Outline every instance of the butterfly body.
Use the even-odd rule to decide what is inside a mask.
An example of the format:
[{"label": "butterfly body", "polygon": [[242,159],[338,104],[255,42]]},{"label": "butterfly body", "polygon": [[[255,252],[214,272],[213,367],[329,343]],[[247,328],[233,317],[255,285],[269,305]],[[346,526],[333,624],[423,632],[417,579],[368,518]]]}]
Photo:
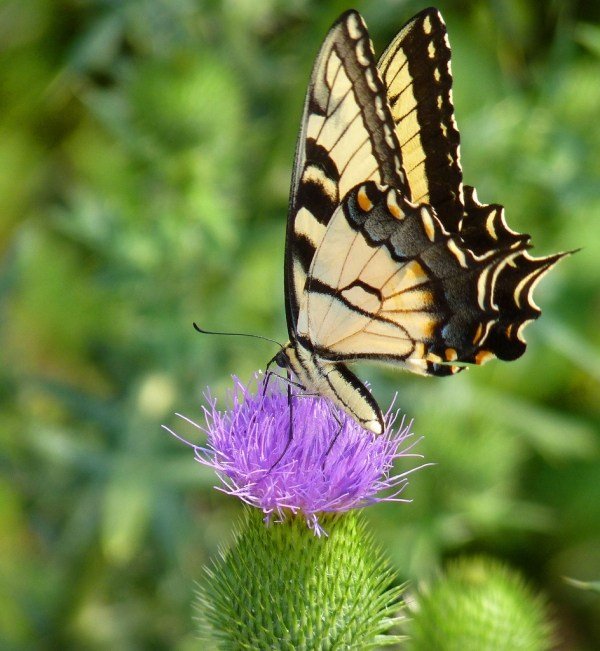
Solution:
[{"label": "butterfly body", "polygon": [[296,152],[288,217],[285,269],[286,314],[290,341],[275,360],[289,368],[308,392],[326,396],[369,431],[381,433],[384,426],[380,408],[362,382],[347,367],[345,363],[363,359],[394,364],[421,375],[451,375],[464,369],[466,364],[481,364],[492,358],[515,359],[526,350],[521,330],[541,313],[531,297],[535,283],[564,253],[537,259],[528,255],[529,236],[512,231],[506,224],[502,206],[480,204],[474,189],[463,185],[459,157],[459,139],[451,99],[450,50],[443,21],[437,9],[426,9],[409,21],[376,64],[367,30],[358,12],[348,11],[331,28],[316,59],[307,93]]},{"label": "butterfly body", "polygon": [[378,434],[384,433],[384,421],[379,407],[370,393],[363,384],[343,363],[330,361],[319,356],[315,351],[308,339],[300,337],[290,342],[283,348],[277,361],[279,365],[290,369],[303,387],[312,393],[316,393],[330,400],[363,426],[363,428]]}]

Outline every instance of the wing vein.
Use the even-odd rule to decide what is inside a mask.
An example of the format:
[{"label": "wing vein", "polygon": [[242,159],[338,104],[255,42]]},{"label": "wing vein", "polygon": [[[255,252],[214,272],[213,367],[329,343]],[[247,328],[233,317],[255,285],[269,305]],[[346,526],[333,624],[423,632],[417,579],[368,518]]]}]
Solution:
[{"label": "wing vein", "polygon": [[358,152],[366,142],[367,142],[371,139],[370,138],[368,134],[367,137],[362,141],[360,143],[355,149],[351,156],[349,157],[344,166],[340,171],[339,173],[340,177],[340,179],[345,172],[351,160],[355,157]]},{"label": "wing vein", "polygon": [[335,141],[329,149],[330,154],[333,150],[339,143],[342,138],[348,131],[353,123],[355,122],[356,118],[360,116],[360,112],[357,112],[355,116],[350,120],[348,122]]},{"label": "wing vein", "polygon": [[425,163],[426,159],[427,158],[423,158],[416,164],[411,168],[408,171],[407,169],[407,174],[409,174],[415,170],[416,168]]},{"label": "wing vein", "polygon": [[391,58],[386,70],[385,76],[386,82],[388,89],[392,85],[395,80],[400,73],[408,63],[408,58],[405,58],[404,62],[396,71],[391,79],[387,80],[387,75],[390,66],[398,52],[401,48],[401,45],[398,46]]},{"label": "wing vein", "polygon": [[393,118],[396,125],[398,124],[412,113],[416,111],[417,109],[417,105],[415,104],[411,109],[401,116],[400,115],[397,119],[396,117]]}]

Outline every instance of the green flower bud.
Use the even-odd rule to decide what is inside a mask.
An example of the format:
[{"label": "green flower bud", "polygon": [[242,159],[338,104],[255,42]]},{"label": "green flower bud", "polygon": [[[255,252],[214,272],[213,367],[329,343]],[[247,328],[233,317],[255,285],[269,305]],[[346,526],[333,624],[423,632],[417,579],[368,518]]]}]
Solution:
[{"label": "green flower bud", "polygon": [[357,512],[322,516],[321,523],[328,535],[318,537],[308,528],[303,517],[288,517],[282,523],[266,526],[258,509],[247,509],[232,546],[207,571],[198,593],[198,609],[202,636],[214,640],[220,649],[287,649],[291,651],[341,649],[365,649],[397,643],[402,637],[385,634],[399,619],[401,587],[393,585],[394,575],[378,547],[365,529],[363,517]]},{"label": "green flower bud", "polygon": [[429,586],[419,591],[412,606],[412,619],[405,625],[409,636],[407,648],[413,651],[520,651],[542,651],[551,649],[553,629],[548,618],[546,603],[541,597],[534,594],[517,572],[492,559],[477,557],[451,562],[447,567],[444,575]]}]

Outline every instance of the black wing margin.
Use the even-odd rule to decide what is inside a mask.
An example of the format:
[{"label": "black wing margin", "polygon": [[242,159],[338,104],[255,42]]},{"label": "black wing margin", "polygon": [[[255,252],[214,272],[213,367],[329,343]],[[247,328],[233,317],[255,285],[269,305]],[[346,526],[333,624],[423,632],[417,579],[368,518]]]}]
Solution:
[{"label": "black wing margin", "polygon": [[448,231],[457,233],[463,211],[462,173],[459,148],[460,138],[454,116],[452,95],[451,52],[445,24],[439,10],[429,7],[416,15],[403,27],[382,56],[378,64],[386,89],[402,153],[403,165],[410,191],[410,197],[414,203],[425,203],[434,207],[438,217]]}]

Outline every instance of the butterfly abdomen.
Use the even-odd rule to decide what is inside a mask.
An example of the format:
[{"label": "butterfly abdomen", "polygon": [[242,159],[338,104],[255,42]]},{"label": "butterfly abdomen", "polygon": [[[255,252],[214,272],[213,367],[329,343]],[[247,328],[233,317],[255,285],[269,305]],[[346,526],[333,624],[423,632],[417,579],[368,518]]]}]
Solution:
[{"label": "butterfly abdomen", "polygon": [[343,411],[354,420],[360,423],[362,427],[376,434],[382,434],[385,428],[383,416],[375,400],[363,384],[344,364],[331,362],[321,359],[311,350],[304,346],[300,337],[294,344],[290,343],[283,350],[290,369],[309,392],[314,392],[330,400]]}]

